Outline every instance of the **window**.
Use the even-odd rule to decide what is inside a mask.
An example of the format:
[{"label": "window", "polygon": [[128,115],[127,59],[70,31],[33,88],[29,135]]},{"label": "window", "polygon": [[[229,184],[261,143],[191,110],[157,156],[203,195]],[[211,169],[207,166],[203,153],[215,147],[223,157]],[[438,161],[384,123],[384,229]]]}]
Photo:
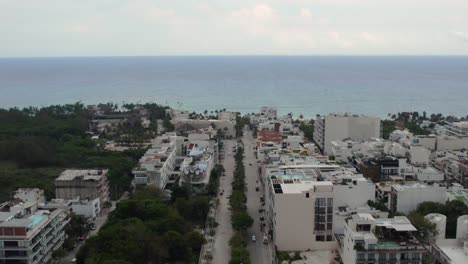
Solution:
[{"label": "window", "polygon": [[332,224],[333,223],[327,223],[327,230],[332,230],[333,229]]},{"label": "window", "polygon": [[420,253],[412,253],[412,259],[415,260],[419,260],[420,258]]},{"label": "window", "polygon": [[327,222],[332,222],[333,220],[333,216],[331,215],[327,215]]},{"label": "window", "polygon": [[363,253],[358,253],[357,258],[357,259],[362,261],[365,260],[365,254]]},{"label": "window", "polygon": [[317,235],[316,237],[316,241],[326,241],[324,239],[326,238],[322,235]]},{"label": "window", "polygon": [[328,206],[332,206],[333,204],[333,198],[327,198],[327,202]]},{"label": "window", "polygon": [[370,260],[370,261],[374,260],[375,256],[374,258],[374,253],[369,253],[368,256],[368,260]]},{"label": "window", "polygon": [[379,260],[386,260],[387,255],[385,254],[387,253],[379,253]]},{"label": "window", "polygon": [[396,253],[389,253],[389,259],[392,260],[396,260]]},{"label": "window", "polygon": [[329,241],[333,241],[333,239],[332,235],[327,235],[326,240]]},{"label": "window", "polygon": [[368,247],[369,250],[375,250],[376,245],[374,244],[369,244]]},{"label": "window", "polygon": [[310,198],[310,194],[309,193],[305,193],[305,197],[308,198]]},{"label": "window", "polygon": [[316,202],[316,205],[319,206],[325,206],[326,204],[326,198],[318,198]]}]

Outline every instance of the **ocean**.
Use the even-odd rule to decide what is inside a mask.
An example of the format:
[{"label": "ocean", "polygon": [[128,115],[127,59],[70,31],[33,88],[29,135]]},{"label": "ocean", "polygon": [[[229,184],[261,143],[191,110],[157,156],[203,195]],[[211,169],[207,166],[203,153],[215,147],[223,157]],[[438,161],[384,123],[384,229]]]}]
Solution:
[{"label": "ocean", "polygon": [[416,111],[461,116],[468,115],[468,56],[456,56],[209,56],[169,57],[84,57],[62,58],[0,58],[0,107],[20,107],[81,102],[88,104],[103,102],[155,102],[182,109],[197,111],[212,110],[224,108],[245,113],[257,111],[260,106],[276,106],[282,115],[291,112],[297,115],[302,114],[308,117],[331,112],[343,112],[364,113],[385,117],[389,112]]}]

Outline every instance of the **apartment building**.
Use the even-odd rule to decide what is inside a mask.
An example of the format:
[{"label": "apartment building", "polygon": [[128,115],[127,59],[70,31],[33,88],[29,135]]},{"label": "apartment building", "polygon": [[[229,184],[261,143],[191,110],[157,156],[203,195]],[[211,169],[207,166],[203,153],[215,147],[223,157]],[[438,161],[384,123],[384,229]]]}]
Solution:
[{"label": "apartment building", "polygon": [[414,234],[417,230],[405,216],[397,216],[393,218],[375,218],[369,214],[358,213],[351,216],[346,222],[343,235],[338,236],[339,250],[343,264],[405,264],[422,264],[422,256],[426,251],[425,247],[415,238]]},{"label": "apartment building", "polygon": [[459,136],[468,136],[468,121],[462,121],[458,122],[452,122],[445,125],[446,129],[448,135]]},{"label": "apartment building", "polygon": [[177,137],[175,133],[167,133],[158,137],[152,141],[152,147],[146,152],[142,158],[140,158],[139,164],[132,172],[134,176],[134,185],[154,185],[162,189],[164,189],[174,171],[178,148]]},{"label": "apartment building", "polygon": [[356,141],[363,141],[381,137],[381,123],[380,118],[353,114],[330,114],[323,117],[317,116],[314,126],[314,134],[313,138],[315,142],[322,150],[325,154],[330,155],[332,148],[331,142],[337,140],[350,139]]},{"label": "apartment building", "polygon": [[108,170],[70,169],[62,172],[59,177],[55,181],[56,198],[70,200],[78,198],[82,200],[93,200],[99,197],[101,205],[102,204],[110,200],[110,195],[107,177]]},{"label": "apartment building", "polygon": [[317,182],[317,175],[313,169],[272,169],[267,173],[265,194],[266,206],[266,221],[268,233],[279,251],[327,250],[333,249],[336,245],[333,236],[333,186],[332,182]]},{"label": "apartment building", "polygon": [[16,203],[13,201],[2,205],[0,213],[0,263],[36,264],[48,263],[52,263],[52,253],[62,245],[65,239],[65,227],[68,222],[65,212],[59,209],[53,210],[39,210],[30,208],[27,202]]}]

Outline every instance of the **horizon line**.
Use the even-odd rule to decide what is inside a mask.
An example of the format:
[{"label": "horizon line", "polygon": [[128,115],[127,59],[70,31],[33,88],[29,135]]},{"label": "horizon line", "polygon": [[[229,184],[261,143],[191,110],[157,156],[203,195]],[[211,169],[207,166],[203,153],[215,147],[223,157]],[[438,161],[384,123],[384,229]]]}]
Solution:
[{"label": "horizon line", "polygon": [[127,58],[150,57],[468,57],[468,54],[293,54],[295,55],[287,54],[237,54],[233,55],[223,54],[194,54],[190,55],[86,55],[54,56],[12,56],[0,57],[0,59],[32,59],[51,58],[49,59],[58,58],[56,59],[65,58]]}]

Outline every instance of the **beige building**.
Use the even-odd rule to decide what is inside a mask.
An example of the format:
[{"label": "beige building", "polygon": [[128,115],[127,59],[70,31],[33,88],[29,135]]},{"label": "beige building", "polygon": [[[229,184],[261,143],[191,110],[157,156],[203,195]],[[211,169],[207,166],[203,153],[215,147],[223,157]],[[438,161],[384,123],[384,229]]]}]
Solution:
[{"label": "beige building", "polygon": [[93,200],[99,197],[101,204],[110,200],[109,195],[109,188],[107,178],[108,170],[79,170],[71,169],[63,171],[61,174],[55,181],[56,198],[61,199],[66,199],[70,200],[79,197],[79,199],[84,200],[88,199]]},{"label": "beige building", "polygon": [[266,205],[266,228],[278,251],[333,250],[336,245],[333,236],[333,186],[332,182],[317,182],[315,174],[313,170],[288,169],[286,170],[271,171],[267,176]]}]

